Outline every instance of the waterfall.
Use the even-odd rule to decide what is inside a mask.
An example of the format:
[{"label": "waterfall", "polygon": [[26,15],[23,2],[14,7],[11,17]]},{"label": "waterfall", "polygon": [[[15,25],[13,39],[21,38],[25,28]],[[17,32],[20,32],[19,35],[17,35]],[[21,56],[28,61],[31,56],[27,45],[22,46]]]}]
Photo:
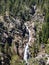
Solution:
[{"label": "waterfall", "polygon": [[29,44],[31,40],[31,32],[26,23],[25,24],[25,25],[27,29],[29,32],[29,39],[28,44],[27,42],[25,48],[24,53],[24,61],[28,64],[29,52]]}]

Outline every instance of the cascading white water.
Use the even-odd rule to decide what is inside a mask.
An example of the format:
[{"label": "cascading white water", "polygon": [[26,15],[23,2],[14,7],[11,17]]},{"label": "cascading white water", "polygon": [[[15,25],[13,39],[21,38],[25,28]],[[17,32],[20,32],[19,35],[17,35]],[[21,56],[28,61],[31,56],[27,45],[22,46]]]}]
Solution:
[{"label": "cascading white water", "polygon": [[25,25],[27,29],[29,32],[29,39],[28,44],[27,42],[25,47],[24,54],[24,59],[27,64],[28,64],[28,60],[29,48],[29,44],[31,40],[31,32],[26,23],[25,24]]},{"label": "cascading white water", "polygon": [[28,61],[27,57],[28,55],[27,54],[29,50],[29,49],[28,42],[25,47],[24,55],[24,59],[26,63],[28,63],[27,59]]}]

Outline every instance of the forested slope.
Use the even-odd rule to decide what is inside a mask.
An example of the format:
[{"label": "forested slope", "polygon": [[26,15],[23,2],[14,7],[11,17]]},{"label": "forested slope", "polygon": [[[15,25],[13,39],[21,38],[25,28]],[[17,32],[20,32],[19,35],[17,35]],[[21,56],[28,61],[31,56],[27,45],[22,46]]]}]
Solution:
[{"label": "forested slope", "polygon": [[[29,53],[27,53],[28,57],[27,55],[27,60],[29,64],[30,65],[34,65],[32,64],[37,65],[48,65],[49,63],[49,0],[0,0],[0,65],[26,65],[26,61],[24,59],[24,55],[25,49],[30,38],[31,37],[31,40],[28,46],[29,48]],[[30,34],[29,30],[30,32],[31,30],[31,35]]]}]

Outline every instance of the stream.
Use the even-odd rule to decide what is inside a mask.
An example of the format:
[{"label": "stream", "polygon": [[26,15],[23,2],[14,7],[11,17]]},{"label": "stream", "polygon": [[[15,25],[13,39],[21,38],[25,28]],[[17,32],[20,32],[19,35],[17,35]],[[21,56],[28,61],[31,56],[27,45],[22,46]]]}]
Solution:
[{"label": "stream", "polygon": [[24,60],[26,63],[27,64],[28,64],[29,54],[29,45],[32,37],[31,36],[31,32],[26,23],[25,24],[27,31],[28,29],[29,35],[29,39],[27,43],[26,44],[25,48],[23,49],[25,49],[24,52]]}]

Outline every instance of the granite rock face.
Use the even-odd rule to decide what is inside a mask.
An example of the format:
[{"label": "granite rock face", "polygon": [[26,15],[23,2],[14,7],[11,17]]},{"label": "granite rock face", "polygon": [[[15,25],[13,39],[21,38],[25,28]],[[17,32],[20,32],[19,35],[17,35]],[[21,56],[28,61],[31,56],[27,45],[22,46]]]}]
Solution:
[{"label": "granite rock face", "polygon": [[[7,45],[5,44],[8,43],[8,44],[11,48],[12,44],[15,44],[15,46],[14,46],[16,51],[14,52],[16,53],[20,56],[22,57],[23,55],[24,50],[22,50],[24,46],[25,42],[26,41],[27,42],[28,37],[28,33],[24,24],[23,26],[21,22],[18,18],[18,20],[16,19],[17,20],[13,23],[12,21],[7,22],[7,20],[6,23],[4,19],[4,23],[1,19],[0,24],[0,41],[1,43],[0,44],[3,46]],[[6,16],[6,18],[5,16],[6,20],[11,19],[10,18]],[[18,23],[18,21],[19,21],[19,22]],[[26,39],[26,40],[25,40],[25,39]]]}]

